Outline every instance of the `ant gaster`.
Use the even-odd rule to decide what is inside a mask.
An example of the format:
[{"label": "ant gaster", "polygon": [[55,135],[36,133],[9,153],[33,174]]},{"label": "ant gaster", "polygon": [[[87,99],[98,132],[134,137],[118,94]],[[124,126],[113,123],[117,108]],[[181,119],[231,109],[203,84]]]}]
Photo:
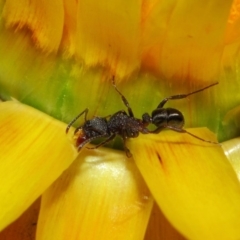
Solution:
[{"label": "ant gaster", "polygon": [[[86,144],[96,139],[101,138],[106,138],[105,140],[91,149],[97,148],[106,144],[114,139],[118,134],[123,140],[123,144],[127,157],[131,157],[132,155],[129,150],[126,146],[126,139],[130,138],[134,138],[138,137],[139,133],[146,134],[152,133],[153,134],[157,134],[164,129],[168,129],[176,131],[182,133],[186,133],[202,141],[211,143],[218,144],[218,143],[203,139],[183,129],[184,123],[184,117],[182,113],[178,110],[173,108],[164,108],[164,106],[169,100],[173,100],[182,99],[211,87],[219,83],[218,82],[193,92],[187,94],[183,94],[171,96],[166,98],[162,100],[155,110],[153,110],[151,116],[147,113],[142,114],[142,119],[135,118],[132,110],[127,100],[119,90],[116,86],[115,81],[113,76],[112,82],[113,86],[118,93],[121,97],[124,104],[127,108],[128,113],[124,110],[116,112],[115,114],[105,117],[95,117],[87,121],[88,108],[87,108],[72,120],[69,124],[66,129],[67,134],[72,125],[80,116],[84,114],[85,122],[75,130],[74,135],[77,136],[76,145],[79,150]],[[156,125],[156,130],[150,130],[146,127],[150,124]]]}]

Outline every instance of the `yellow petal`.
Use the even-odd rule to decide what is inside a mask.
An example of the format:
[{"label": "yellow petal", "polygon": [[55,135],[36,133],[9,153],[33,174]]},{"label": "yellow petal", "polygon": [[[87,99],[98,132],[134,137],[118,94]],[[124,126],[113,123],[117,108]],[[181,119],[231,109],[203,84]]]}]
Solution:
[{"label": "yellow petal", "polygon": [[[160,134],[143,136],[133,140],[129,144],[137,165],[153,195],[155,199],[165,215],[174,226],[184,235],[189,239],[240,239],[240,230],[239,226],[240,212],[240,186],[235,173],[225,156],[220,146],[203,142],[186,134],[182,134],[169,131],[165,131]],[[205,139],[214,140],[213,135],[206,129],[190,129],[191,132]]]},{"label": "yellow petal", "polygon": [[96,239],[101,240],[112,239],[135,240],[143,239],[153,202],[152,198],[147,187],[134,163],[131,159],[127,159],[124,153],[120,154],[111,150],[101,148],[97,150],[83,150],[78,158],[71,166],[43,195],[37,233],[37,240],[68,239]]},{"label": "yellow petal", "polygon": [[11,101],[0,103],[0,144],[1,148],[0,163],[1,189],[0,187],[0,229],[2,229],[14,220],[34,202],[49,186],[72,162],[76,156],[77,152],[68,139],[65,133],[66,125],[30,107],[16,102]]}]

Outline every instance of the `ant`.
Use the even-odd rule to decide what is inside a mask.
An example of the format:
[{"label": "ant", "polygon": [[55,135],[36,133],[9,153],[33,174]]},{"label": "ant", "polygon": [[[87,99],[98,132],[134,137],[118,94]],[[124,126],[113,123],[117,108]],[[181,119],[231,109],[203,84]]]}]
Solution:
[{"label": "ant", "polygon": [[[123,144],[127,157],[131,157],[132,155],[130,151],[126,146],[126,140],[129,138],[134,138],[138,137],[139,133],[146,134],[157,134],[164,129],[169,129],[178,132],[182,133],[186,133],[202,141],[207,142],[214,144],[220,144],[218,143],[203,139],[183,129],[184,123],[184,117],[182,113],[178,110],[173,108],[164,108],[164,106],[169,100],[173,100],[182,99],[211,87],[218,84],[218,82],[212,84],[196,91],[185,94],[175,95],[166,98],[162,100],[155,110],[153,110],[151,116],[147,113],[142,114],[142,119],[135,118],[132,110],[127,100],[124,96],[118,89],[115,83],[114,76],[111,83],[115,89],[121,97],[124,104],[127,108],[127,112],[123,110],[117,112],[112,115],[105,117],[95,117],[87,121],[88,108],[87,108],[72,120],[68,125],[66,129],[66,133],[68,133],[69,129],[78,118],[84,114],[84,118],[85,120],[84,124],[76,128],[74,135],[77,137],[76,144],[78,151],[86,144],[96,139],[101,138],[107,138],[99,144],[94,147],[89,149],[94,149],[104,145],[111,141],[118,135],[123,139]],[[156,125],[156,130],[150,130],[146,127],[150,124]]]}]

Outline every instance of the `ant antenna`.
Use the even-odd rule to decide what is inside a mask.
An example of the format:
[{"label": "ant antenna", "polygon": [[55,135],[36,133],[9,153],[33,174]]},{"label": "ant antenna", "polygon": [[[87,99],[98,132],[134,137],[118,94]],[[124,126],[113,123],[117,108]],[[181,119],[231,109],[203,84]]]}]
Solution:
[{"label": "ant antenna", "polygon": [[217,82],[215,83],[214,83],[201,89],[197,90],[196,91],[185,94],[180,94],[171,96],[164,99],[163,99],[157,107],[157,108],[161,108],[170,100],[176,100],[185,98],[191,95],[205,90],[206,89],[207,89],[213,86],[218,84],[218,82]]},{"label": "ant antenna", "polygon": [[87,107],[86,109],[74,118],[68,125],[66,129],[66,132],[67,134],[70,128],[73,124],[75,122],[76,122],[77,119],[84,113],[85,113],[85,123],[86,121],[86,117],[89,109]]},{"label": "ant antenna", "polygon": [[112,80],[112,84],[117,92],[118,92],[121,97],[124,104],[127,108],[130,116],[133,117],[134,117],[134,115],[129,103],[122,93],[119,91],[116,85],[115,81],[115,77],[113,74]]},{"label": "ant antenna", "polygon": [[118,89],[115,82],[115,77],[113,74],[112,80],[112,84],[117,92],[119,93],[123,100],[123,102],[125,98],[122,94]]},{"label": "ant antenna", "polygon": [[207,89],[220,83],[217,82],[215,83],[214,83],[201,89],[195,91],[190,93],[186,94],[186,97],[193,94],[203,91],[206,89]]},{"label": "ant antenna", "polygon": [[215,144],[221,146],[221,144],[217,142],[212,141],[201,138],[189,132],[184,129],[182,129],[183,131],[184,132],[192,136],[193,137],[198,139],[204,142],[209,142],[207,143]]}]

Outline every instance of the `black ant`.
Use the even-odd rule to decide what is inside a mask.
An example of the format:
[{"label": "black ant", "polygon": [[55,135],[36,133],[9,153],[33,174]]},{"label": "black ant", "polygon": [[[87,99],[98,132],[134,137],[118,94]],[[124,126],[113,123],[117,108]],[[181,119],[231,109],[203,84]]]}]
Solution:
[{"label": "black ant", "polygon": [[[127,100],[119,90],[116,86],[114,78],[113,77],[112,82],[113,86],[118,93],[121,97],[124,104],[127,107],[128,113],[124,110],[116,112],[115,114],[105,117],[95,117],[87,121],[88,108],[87,108],[72,120],[69,124],[66,129],[66,134],[74,122],[84,113],[85,123],[79,127],[75,130],[74,134],[77,138],[76,145],[79,150],[86,144],[96,139],[101,138],[106,138],[105,140],[91,149],[97,148],[111,141],[118,135],[123,139],[123,144],[127,157],[131,157],[132,155],[129,150],[126,146],[126,139],[130,138],[134,138],[138,137],[139,133],[146,134],[152,133],[157,134],[164,129],[168,129],[176,131],[182,133],[186,133],[202,141],[211,143],[218,144],[218,143],[203,139],[183,129],[184,123],[184,117],[182,113],[178,110],[173,108],[163,108],[166,103],[170,100],[182,99],[211,87],[219,83],[218,82],[193,92],[187,94],[183,94],[171,96],[166,98],[162,100],[155,110],[153,110],[151,116],[147,113],[142,114],[142,119],[135,118],[132,110]],[[146,127],[150,124],[154,124],[157,128],[154,130],[150,130]]]}]

